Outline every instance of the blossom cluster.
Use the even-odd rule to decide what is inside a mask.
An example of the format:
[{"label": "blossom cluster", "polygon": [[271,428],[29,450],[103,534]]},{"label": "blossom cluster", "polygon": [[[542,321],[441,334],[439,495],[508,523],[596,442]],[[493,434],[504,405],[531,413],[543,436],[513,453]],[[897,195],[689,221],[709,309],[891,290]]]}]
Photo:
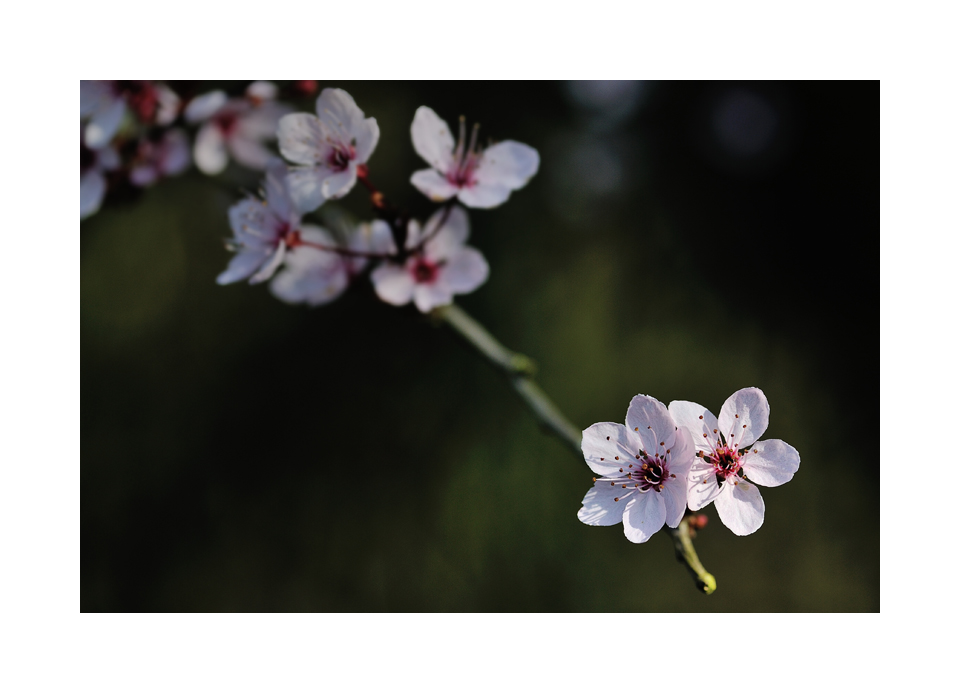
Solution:
[{"label": "blossom cluster", "polygon": [[[165,83],[150,81],[104,81],[80,80],[81,153],[80,158],[80,219],[87,218],[99,210],[109,189],[129,185],[138,188],[149,187],[162,178],[179,175],[188,169],[192,160],[203,173],[214,175],[224,171],[230,158],[245,167],[263,171],[274,155],[265,144],[275,139],[278,119],[292,111],[291,107],[277,101],[278,87],[270,82],[252,82],[242,97],[230,98],[220,89],[185,99]],[[190,129],[196,129],[192,145]]]},{"label": "blossom cluster", "polygon": [[[426,105],[417,110],[410,128],[414,149],[431,167],[412,174],[411,183],[431,200],[443,204],[422,224],[391,207],[370,181],[368,164],[381,136],[376,119],[365,115],[348,92],[328,87],[316,99],[316,113],[286,113],[277,119],[276,136],[283,159],[268,160],[261,196],[249,197],[230,208],[229,219],[233,235],[227,247],[237,253],[216,280],[222,284],[246,280],[254,284],[270,280],[270,292],[283,301],[317,306],[334,300],[367,270],[378,298],[397,307],[412,303],[423,313],[452,302],[454,295],[472,292],[486,281],[490,268],[480,251],[466,244],[471,230],[466,207],[488,209],[504,203],[513,191],[524,186],[539,168],[539,154],[530,146],[508,140],[483,149],[478,146],[476,127],[467,143],[465,121],[461,120],[459,141],[455,142],[447,124]],[[303,220],[331,200],[342,199],[360,181],[369,191],[378,218],[333,231]]]},{"label": "blossom cluster", "polygon": [[770,407],[764,394],[759,388],[744,388],[731,395],[721,407],[719,418],[697,403],[673,400],[668,407],[652,397],[638,394],[629,405],[625,424],[597,423],[583,431],[582,449],[587,465],[597,474],[577,516],[587,525],[607,526],[622,523],[628,540],[642,544],[665,525],[676,529],[687,511],[697,511],[714,502],[721,521],[738,536],[752,534],[762,525],[765,507],[757,485],[772,487],[787,483],[799,469],[800,457],[796,449],[781,440],[758,440],[768,427]]}]

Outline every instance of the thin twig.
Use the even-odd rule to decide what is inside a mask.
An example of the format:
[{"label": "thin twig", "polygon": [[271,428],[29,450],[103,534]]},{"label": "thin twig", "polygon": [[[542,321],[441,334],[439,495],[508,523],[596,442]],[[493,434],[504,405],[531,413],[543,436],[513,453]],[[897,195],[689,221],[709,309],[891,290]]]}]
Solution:
[{"label": "thin twig", "polygon": [[[455,304],[434,309],[432,314],[447,324],[492,364],[505,374],[516,391],[525,402],[544,428],[558,437],[578,458],[582,459],[581,430],[570,422],[534,380],[536,368],[532,360],[524,355],[510,350],[504,346],[480,324]],[[700,591],[710,595],[716,588],[716,580],[701,564],[693,545],[688,521],[685,516],[677,528],[668,529],[673,540],[677,559],[686,565]]]}]

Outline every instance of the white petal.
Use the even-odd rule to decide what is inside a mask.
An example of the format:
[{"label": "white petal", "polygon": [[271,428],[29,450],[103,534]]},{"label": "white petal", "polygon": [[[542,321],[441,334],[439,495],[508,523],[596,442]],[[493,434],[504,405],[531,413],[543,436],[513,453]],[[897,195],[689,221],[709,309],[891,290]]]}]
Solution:
[{"label": "white petal", "polygon": [[82,220],[92,215],[99,209],[106,191],[106,182],[104,176],[98,170],[92,169],[80,176],[80,219]]},{"label": "white petal", "polygon": [[[444,208],[439,209],[432,215],[423,228],[422,237],[433,237],[425,245],[424,249],[427,257],[435,261],[447,259],[462,248],[469,236],[469,222],[466,211],[461,206],[454,206],[448,210]],[[443,221],[443,226],[436,232],[437,225]]]},{"label": "white petal", "polygon": [[434,308],[439,306],[448,305],[453,302],[453,292],[445,284],[440,281],[430,284],[416,284],[414,288],[413,297],[414,302],[418,309],[423,313],[427,313]]},{"label": "white petal", "polygon": [[201,127],[196,136],[193,152],[197,167],[203,172],[209,175],[215,175],[221,172],[226,168],[228,161],[228,156],[223,137],[219,128],[213,123],[208,123]]},{"label": "white petal", "polygon": [[[687,507],[686,498],[686,475],[682,477],[678,475],[676,479],[670,477],[664,481],[664,489],[660,494],[663,499],[665,507],[665,521],[668,526],[675,529],[679,524]],[[649,494],[655,491],[648,491]]]},{"label": "white petal", "polygon": [[472,208],[487,209],[497,207],[508,199],[510,195],[511,189],[506,186],[494,184],[476,183],[469,187],[465,187],[460,189],[457,195],[458,199],[465,205]]},{"label": "white petal", "polygon": [[218,284],[223,285],[239,281],[247,278],[255,272],[264,264],[268,256],[265,252],[257,250],[243,251],[236,254],[230,261],[226,270],[219,275],[216,280]]},{"label": "white petal", "polygon": [[687,504],[691,510],[698,511],[716,499],[722,490],[716,479],[716,473],[712,465],[697,458],[693,463],[687,476]]},{"label": "white petal", "polygon": [[250,284],[256,284],[270,279],[283,262],[286,252],[286,244],[281,241],[269,259],[250,279]]},{"label": "white petal", "polygon": [[[444,175],[451,169],[453,162],[454,139],[448,126],[430,107],[422,106],[417,109],[411,128],[411,134],[415,150],[429,165]],[[414,185],[432,199],[432,195],[414,181]],[[451,195],[447,195],[444,199],[448,199]]]},{"label": "white petal", "polygon": [[540,161],[538,152],[528,145],[513,141],[505,141],[490,147],[483,152],[482,157],[474,174],[475,180],[482,184],[501,185],[513,190],[523,187],[538,170]]},{"label": "white petal", "polygon": [[742,464],[745,473],[751,481],[764,486],[773,487],[781,485],[791,480],[799,468],[800,458],[798,451],[783,441],[775,439],[757,442],[749,451],[743,453]]},{"label": "white petal", "polygon": [[621,467],[627,474],[630,464],[636,463],[640,443],[637,435],[621,424],[603,422],[594,424],[582,432],[581,448],[586,462],[592,471],[600,475],[619,475]]},{"label": "white petal", "polygon": [[367,252],[389,254],[395,254],[397,250],[389,224],[382,220],[376,220],[371,223],[360,224],[352,236],[348,245],[350,249]]},{"label": "white petal", "polygon": [[[343,260],[338,255],[302,246],[291,250],[287,256],[287,266],[275,277],[270,286],[271,292],[278,298],[289,303],[299,303],[304,302],[312,306],[326,304],[337,298],[348,286],[349,280]],[[319,229],[314,227],[303,231],[305,236],[309,235],[312,242],[332,243],[332,239]]]},{"label": "white petal", "polygon": [[697,461],[696,452],[690,432],[685,428],[681,428],[675,432],[675,438],[669,452],[669,462],[670,472],[680,478],[686,479],[695,460]]},{"label": "white petal", "polygon": [[269,102],[251,109],[238,120],[237,129],[245,138],[260,141],[276,139],[279,121],[282,117],[291,113],[292,108],[283,104]]},{"label": "white petal", "polygon": [[619,486],[611,487],[609,482],[598,482],[587,492],[582,501],[582,507],[578,512],[578,518],[585,524],[595,526],[611,526],[621,522],[628,502],[615,500],[622,490]]},{"label": "white petal", "polygon": [[744,536],[753,533],[762,525],[764,514],[764,503],[757,487],[740,479],[730,479],[723,484],[723,488],[715,503],[721,522],[737,535]]},{"label": "white petal", "polygon": [[305,213],[314,211],[323,204],[326,199],[323,194],[323,183],[329,172],[325,169],[317,168],[295,168],[288,171],[287,184],[291,197],[298,211]]},{"label": "white petal", "polygon": [[651,490],[645,493],[634,493],[630,499],[623,516],[624,531],[626,538],[635,543],[643,543],[663,527],[666,516],[665,504],[661,494]]},{"label": "white petal", "polygon": [[322,190],[323,194],[326,199],[338,199],[348,194],[355,184],[357,179],[356,166],[351,164],[347,169],[339,172],[331,172],[326,176],[322,185]]},{"label": "white petal", "polygon": [[316,102],[316,110],[319,118],[342,143],[349,144],[351,140],[364,124],[364,112],[359,109],[351,95],[342,89],[328,88],[322,91]]},{"label": "white petal", "polygon": [[183,130],[175,129],[169,131],[165,136],[163,142],[163,154],[160,164],[161,172],[168,177],[178,175],[187,169],[190,163],[190,155],[189,138]]},{"label": "white petal", "polygon": [[355,161],[358,163],[365,163],[372,154],[379,140],[380,132],[376,119],[371,117],[365,120],[352,132],[355,143]]},{"label": "white petal", "polygon": [[273,100],[277,97],[278,91],[277,85],[271,82],[265,81],[254,81],[246,88],[245,92],[248,97],[265,101]]},{"label": "white petal", "polygon": [[235,238],[246,247],[255,248],[264,252],[263,254],[272,253],[276,237],[269,209],[263,205],[261,201],[251,198],[247,198],[232,205],[228,211],[228,218]]},{"label": "white petal", "polygon": [[422,193],[434,202],[442,202],[447,200],[457,194],[459,188],[448,181],[446,177],[434,169],[422,169],[414,173],[411,177],[410,182]]},{"label": "white petal", "polygon": [[331,147],[326,141],[326,133],[318,118],[310,114],[304,113],[296,113],[284,116],[279,120],[277,133],[279,148],[283,156],[289,161],[305,165],[313,165],[324,160],[326,154]]},{"label": "white petal", "polygon": [[415,284],[414,279],[405,268],[389,262],[384,262],[371,273],[371,280],[378,296],[384,301],[393,305],[404,305],[410,302],[412,298]]},{"label": "white petal", "polygon": [[715,448],[714,444],[719,435],[713,433],[714,428],[719,431],[716,417],[708,410],[697,403],[685,401],[672,401],[668,409],[677,426],[685,428],[691,433],[696,450],[712,453]]},{"label": "white petal", "polygon": [[223,91],[217,90],[198,96],[191,100],[184,110],[184,117],[187,122],[194,123],[210,118],[227,103],[227,96]]},{"label": "white petal", "polygon": [[264,184],[265,198],[269,207],[278,218],[291,222],[299,216],[295,213],[294,204],[287,187],[287,167],[282,161],[273,157],[266,166],[266,178]]},{"label": "white petal", "polygon": [[226,141],[234,160],[245,167],[256,170],[264,170],[272,159],[276,158],[273,152],[260,142],[237,135],[233,135]]},{"label": "white petal", "polygon": [[751,387],[742,389],[734,393],[725,401],[718,418],[720,432],[726,437],[727,444],[732,448],[742,449],[750,445],[758,439],[767,428],[769,421],[769,405],[764,394],[760,389]]},{"label": "white petal", "polygon": [[651,456],[658,454],[663,455],[668,448],[672,448],[676,435],[676,427],[673,419],[664,405],[653,397],[638,394],[631,401],[626,416],[626,424],[629,429],[637,433],[646,452]]},{"label": "white petal", "polygon": [[125,101],[121,98],[117,98],[106,108],[94,113],[91,120],[87,125],[85,131],[85,144],[92,149],[98,149],[107,145],[116,133],[119,127],[126,110]]},{"label": "white petal", "polygon": [[472,292],[484,283],[489,275],[489,267],[483,255],[477,249],[467,247],[459,250],[448,259],[447,263],[441,270],[441,275],[444,283],[455,294],[464,294]]}]

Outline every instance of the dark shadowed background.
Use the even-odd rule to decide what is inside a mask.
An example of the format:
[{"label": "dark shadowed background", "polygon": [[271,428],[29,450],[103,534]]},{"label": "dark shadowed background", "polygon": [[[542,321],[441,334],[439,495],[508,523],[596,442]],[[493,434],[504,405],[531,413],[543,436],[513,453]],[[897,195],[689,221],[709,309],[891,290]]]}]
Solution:
[{"label": "dark shadowed background", "polygon": [[[338,83],[381,128],[381,140],[370,162],[370,176],[392,201],[424,219],[434,207],[408,183],[411,172],[425,166],[413,150],[408,130],[416,107],[427,104],[451,124],[462,114],[481,123],[481,138],[516,139],[540,150],[540,173],[499,209],[471,211],[472,240],[492,266],[487,284],[457,302],[507,344],[539,362],[539,382],[577,426],[622,419],[633,394],[697,401],[717,413],[726,397],[741,387],[759,386],[772,406],[767,438],[781,438],[798,449],[803,463],[790,484],[761,491],[767,505],[764,525],[752,536],[736,537],[720,523],[712,506],[696,548],[719,585],[713,596],[698,594],[663,531],[641,546],[626,541],[620,527],[587,527],[575,517],[593,475],[584,463],[543,432],[500,375],[449,332],[416,313],[379,303],[365,279],[334,304],[314,309],[280,303],[262,286],[214,284],[230,257],[221,241],[230,234],[226,211],[260,176],[236,167],[214,180],[193,170],[132,199],[109,199],[101,211],[81,225],[81,609],[85,611],[758,611],[878,611],[880,606],[878,273],[879,231],[879,83]],[[339,204],[360,218],[373,218],[360,187]],[[173,85],[187,92],[222,86],[239,93],[246,84]]]}]

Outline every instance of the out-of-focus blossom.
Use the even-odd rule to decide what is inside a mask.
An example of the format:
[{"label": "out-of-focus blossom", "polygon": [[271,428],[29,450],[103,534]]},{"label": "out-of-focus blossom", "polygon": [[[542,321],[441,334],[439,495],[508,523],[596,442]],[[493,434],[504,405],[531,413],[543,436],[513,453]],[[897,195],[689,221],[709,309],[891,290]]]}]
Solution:
[{"label": "out-of-focus blossom", "polygon": [[230,262],[227,269],[217,277],[217,282],[222,285],[249,278],[251,284],[259,283],[270,278],[282,263],[289,246],[299,241],[301,218],[290,198],[286,182],[286,167],[280,160],[275,159],[268,165],[265,186],[265,199],[248,198],[232,206],[229,211],[229,221],[234,234],[227,247],[237,253]]},{"label": "out-of-focus blossom", "polygon": [[[312,306],[322,305],[336,299],[348,286],[352,278],[362,271],[369,259],[360,255],[342,254],[316,247],[331,248],[341,247],[328,231],[322,228],[304,226],[300,232],[299,243],[287,252],[283,268],[274,278],[270,285],[271,291],[276,297],[288,303],[305,303]],[[388,224],[379,220],[369,224],[361,224],[351,233],[345,247],[349,250],[361,253],[388,253],[393,251],[394,245]]]},{"label": "out-of-focus blossom", "polygon": [[290,114],[280,120],[278,132],[279,148],[285,158],[298,166],[290,171],[291,193],[302,211],[313,211],[326,199],[336,199],[344,196],[353,188],[357,178],[357,165],[366,163],[379,141],[379,128],[375,118],[366,118],[351,96],[343,90],[329,88],[322,91],[316,102],[317,117],[307,113]]},{"label": "out-of-focus blossom", "polygon": [[688,431],[677,427],[667,408],[652,396],[638,395],[631,400],[626,416],[626,425],[611,423],[597,423],[583,431],[581,446],[586,463],[596,474],[594,486],[585,496],[577,517],[587,525],[608,526],[623,522],[625,536],[634,543],[645,542],[666,523],[671,529],[678,526],[686,509],[687,477],[694,459],[694,447]]},{"label": "out-of-focus blossom", "polygon": [[264,170],[274,155],[264,143],[275,139],[278,123],[282,117],[291,111],[291,107],[271,100],[276,92],[269,83],[255,82],[249,86],[246,97],[230,99],[223,91],[215,91],[193,98],[184,111],[185,120],[192,123],[204,122],[197,133],[194,145],[194,159],[199,169],[210,176],[224,171],[231,156],[241,165],[258,170]]},{"label": "out-of-focus blossom", "polygon": [[472,292],[486,281],[489,271],[488,263],[478,250],[464,245],[469,235],[469,224],[466,211],[460,207],[438,210],[422,229],[416,221],[409,221],[406,245],[409,254],[402,264],[388,260],[375,269],[371,276],[377,295],[386,302],[395,305],[405,305],[412,300],[420,311],[425,313],[438,306],[451,304],[454,295]]},{"label": "out-of-focus blossom", "polygon": [[143,187],[152,185],[161,177],[178,175],[187,169],[190,163],[190,151],[189,138],[182,129],[166,130],[156,141],[145,137],[138,144],[138,150],[130,172],[130,181],[135,185]]},{"label": "out-of-focus blossom", "polygon": [[480,151],[477,145],[478,126],[474,127],[469,144],[467,146],[465,120],[461,117],[459,139],[455,146],[449,126],[430,107],[422,106],[416,112],[411,128],[411,133],[415,150],[433,168],[416,171],[411,178],[411,183],[434,202],[441,202],[455,196],[465,205],[476,208],[493,208],[505,202],[513,191],[523,187],[539,169],[539,153],[529,145],[507,140]]},{"label": "out-of-focus blossom", "polygon": [[83,220],[98,211],[107,190],[107,182],[103,172],[116,169],[120,163],[120,159],[115,149],[109,145],[94,149],[85,146],[83,139],[83,128],[81,128],[80,163],[80,219]]},{"label": "out-of-focus blossom", "polygon": [[89,119],[84,130],[83,139],[88,147],[95,150],[106,146],[115,135],[120,126],[126,110],[126,102],[116,81],[80,80],[80,119]]},{"label": "out-of-focus blossom", "polygon": [[763,500],[755,484],[773,487],[788,482],[799,469],[800,457],[796,449],[780,440],[756,441],[767,428],[769,420],[769,405],[763,392],[757,388],[744,388],[731,395],[722,406],[719,419],[699,404],[685,401],[672,401],[669,409],[679,427],[691,432],[697,452],[689,477],[687,502],[691,510],[697,511],[714,501],[721,521],[736,534],[741,536],[753,533],[762,525],[765,510]]}]

